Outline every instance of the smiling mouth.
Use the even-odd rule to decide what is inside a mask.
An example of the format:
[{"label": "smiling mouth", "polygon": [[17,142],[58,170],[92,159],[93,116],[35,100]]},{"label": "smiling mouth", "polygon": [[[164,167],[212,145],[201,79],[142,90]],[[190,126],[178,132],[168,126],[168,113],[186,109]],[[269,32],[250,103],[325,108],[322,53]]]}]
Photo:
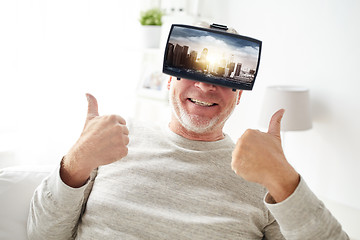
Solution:
[{"label": "smiling mouth", "polygon": [[188,100],[197,105],[205,107],[209,107],[217,105],[216,103],[212,103],[206,102],[191,98],[188,98]]}]

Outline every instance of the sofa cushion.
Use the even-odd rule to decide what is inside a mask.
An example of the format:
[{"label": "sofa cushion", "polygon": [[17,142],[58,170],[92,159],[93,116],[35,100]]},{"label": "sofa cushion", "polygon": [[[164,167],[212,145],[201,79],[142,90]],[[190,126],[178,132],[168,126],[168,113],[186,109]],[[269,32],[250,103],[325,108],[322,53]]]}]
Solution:
[{"label": "sofa cushion", "polygon": [[53,166],[19,166],[15,167],[11,167],[0,169],[0,239],[23,240],[27,240],[26,228],[30,202],[34,191],[41,182],[55,167]]}]

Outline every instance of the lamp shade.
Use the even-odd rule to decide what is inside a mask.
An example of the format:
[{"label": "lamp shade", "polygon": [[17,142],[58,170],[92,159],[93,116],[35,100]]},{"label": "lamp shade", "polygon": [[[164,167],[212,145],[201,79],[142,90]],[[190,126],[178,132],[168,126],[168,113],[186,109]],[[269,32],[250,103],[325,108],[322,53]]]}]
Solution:
[{"label": "lamp shade", "polygon": [[278,110],[282,108],[285,109],[285,113],[282,119],[281,124],[281,131],[298,131],[310,129],[312,128],[311,111],[310,106],[309,89],[304,87],[290,86],[268,86],[265,93],[264,100],[262,110],[260,114],[260,125],[265,128],[269,127],[269,123],[272,115]]}]

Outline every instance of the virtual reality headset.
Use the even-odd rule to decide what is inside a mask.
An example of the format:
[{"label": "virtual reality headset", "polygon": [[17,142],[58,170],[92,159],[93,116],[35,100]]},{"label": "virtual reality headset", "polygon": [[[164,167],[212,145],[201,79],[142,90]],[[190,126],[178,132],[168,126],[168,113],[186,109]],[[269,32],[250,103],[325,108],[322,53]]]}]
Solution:
[{"label": "virtual reality headset", "polygon": [[226,32],[228,28],[224,25],[212,24],[210,29],[178,24],[173,24],[170,30],[166,46],[163,63],[163,73],[174,76],[179,80],[183,78],[231,88],[235,91],[237,89],[252,90],[258,71],[260,60],[262,42],[258,40],[248,37]]}]

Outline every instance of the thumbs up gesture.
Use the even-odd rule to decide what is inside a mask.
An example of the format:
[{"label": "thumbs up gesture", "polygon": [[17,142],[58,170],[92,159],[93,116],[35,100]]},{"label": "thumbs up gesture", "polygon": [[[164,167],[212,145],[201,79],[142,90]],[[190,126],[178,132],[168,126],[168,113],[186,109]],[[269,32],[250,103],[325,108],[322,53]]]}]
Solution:
[{"label": "thumbs up gesture", "polygon": [[128,131],[125,120],[121,117],[117,115],[99,116],[98,110],[98,106],[96,98],[90,94],[87,94],[88,106],[86,121],[83,131],[79,139],[64,158],[60,170],[60,175],[64,183],[72,187],[80,187],[86,182],[90,175],[91,171],[100,166],[112,163],[126,156],[128,152],[127,146],[129,142]]},{"label": "thumbs up gesture", "polygon": [[272,116],[267,133],[256,130],[252,130],[248,129],[238,140],[232,155],[232,161],[231,166],[235,173],[248,181],[255,182],[260,184],[267,188],[270,194],[276,202],[280,202],[284,200],[293,193],[298,185],[300,177],[293,167],[287,162],[281,145],[280,128],[281,120],[285,111],[281,109]]}]

